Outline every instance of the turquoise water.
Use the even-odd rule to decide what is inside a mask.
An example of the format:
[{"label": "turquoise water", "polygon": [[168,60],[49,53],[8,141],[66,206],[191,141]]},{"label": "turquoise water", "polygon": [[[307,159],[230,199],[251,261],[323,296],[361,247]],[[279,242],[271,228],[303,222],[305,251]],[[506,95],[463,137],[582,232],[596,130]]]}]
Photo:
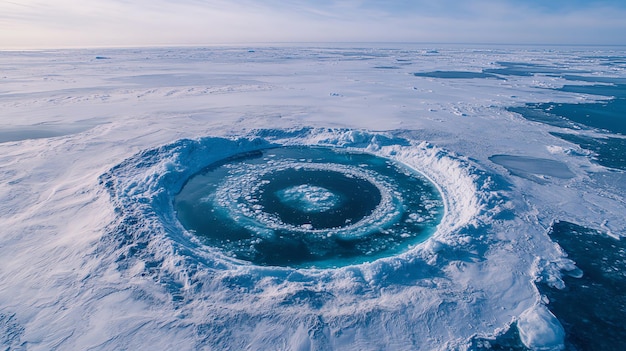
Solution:
[{"label": "turquoise water", "polygon": [[258,204],[265,209],[276,213],[281,221],[296,226],[306,226],[312,229],[331,229],[357,222],[374,212],[382,197],[379,189],[371,183],[364,179],[349,177],[339,172],[323,170],[288,169],[276,172],[262,178],[261,182],[268,181],[254,194],[258,199]]},{"label": "turquoise water", "polygon": [[440,194],[434,185],[418,173],[402,165],[373,155],[322,148],[286,147],[264,150],[231,158],[212,165],[189,179],[174,201],[177,216],[184,227],[199,238],[204,244],[221,249],[227,255],[259,265],[302,267],[333,267],[365,262],[401,252],[429,237],[433,233],[443,214],[443,205]]}]

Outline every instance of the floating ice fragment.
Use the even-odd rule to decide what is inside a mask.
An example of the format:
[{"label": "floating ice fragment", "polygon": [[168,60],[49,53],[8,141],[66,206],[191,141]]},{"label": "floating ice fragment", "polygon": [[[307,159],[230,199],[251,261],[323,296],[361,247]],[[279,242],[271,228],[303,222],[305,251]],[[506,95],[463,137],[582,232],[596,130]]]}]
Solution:
[{"label": "floating ice fragment", "polygon": [[564,331],[562,325],[554,315],[548,310],[546,306],[542,304],[538,304],[525,311],[519,318],[517,325],[522,343],[531,350],[551,351],[564,350]]},{"label": "floating ice fragment", "polygon": [[281,190],[277,194],[281,202],[307,213],[316,212],[325,212],[337,206],[340,202],[340,197],[327,189],[322,187],[306,184],[291,187]]}]

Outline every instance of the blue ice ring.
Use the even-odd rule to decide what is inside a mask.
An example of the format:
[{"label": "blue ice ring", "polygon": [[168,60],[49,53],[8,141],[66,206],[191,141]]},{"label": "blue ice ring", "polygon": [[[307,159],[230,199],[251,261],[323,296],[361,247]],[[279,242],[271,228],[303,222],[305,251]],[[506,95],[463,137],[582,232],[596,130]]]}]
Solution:
[{"label": "blue ice ring", "polygon": [[[223,208],[231,217],[235,219],[245,227],[263,237],[273,236],[275,230],[285,230],[323,237],[335,237],[348,240],[363,237],[375,232],[384,231],[385,227],[396,222],[403,214],[402,199],[396,195],[400,194],[386,177],[365,169],[334,163],[311,163],[273,160],[264,165],[226,165],[230,170],[226,181],[219,186],[216,190],[214,198],[205,201],[213,200],[217,208]],[[371,214],[354,223],[341,227],[317,229],[285,223],[275,215],[263,211],[261,206],[249,195],[257,193],[262,185],[266,184],[268,180],[261,180],[262,177],[273,172],[283,171],[288,169],[319,171],[332,171],[341,173],[345,176],[359,178],[373,184],[379,191],[382,198]]]}]

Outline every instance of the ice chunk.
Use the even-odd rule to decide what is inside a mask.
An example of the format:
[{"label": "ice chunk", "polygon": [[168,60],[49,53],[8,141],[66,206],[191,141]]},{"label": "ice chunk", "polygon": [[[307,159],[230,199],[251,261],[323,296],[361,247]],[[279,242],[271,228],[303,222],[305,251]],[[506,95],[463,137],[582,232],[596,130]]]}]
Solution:
[{"label": "ice chunk", "polygon": [[558,320],[548,309],[545,305],[539,304],[525,311],[520,317],[517,324],[521,341],[527,347],[532,350],[543,350],[547,351],[560,350],[564,350],[564,331],[562,325]]},{"label": "ice chunk", "polygon": [[333,193],[329,190],[325,188],[306,184],[290,187],[279,191],[278,195],[280,200],[288,205],[299,209],[304,212],[322,212],[327,211],[337,206],[341,200],[339,196]]}]

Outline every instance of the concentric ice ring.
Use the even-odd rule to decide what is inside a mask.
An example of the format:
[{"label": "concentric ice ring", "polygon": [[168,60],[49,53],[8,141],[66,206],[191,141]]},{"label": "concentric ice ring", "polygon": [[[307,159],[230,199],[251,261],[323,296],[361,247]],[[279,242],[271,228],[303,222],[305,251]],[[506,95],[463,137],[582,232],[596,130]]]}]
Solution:
[{"label": "concentric ice ring", "polygon": [[208,245],[220,248],[229,256],[263,265],[281,265],[301,267],[325,267],[359,263],[403,251],[411,245],[422,241],[434,231],[443,211],[442,199],[435,187],[421,175],[398,163],[368,154],[334,150],[329,148],[283,147],[233,157],[211,165],[198,174],[192,176],[175,199],[177,215],[183,226]]}]

